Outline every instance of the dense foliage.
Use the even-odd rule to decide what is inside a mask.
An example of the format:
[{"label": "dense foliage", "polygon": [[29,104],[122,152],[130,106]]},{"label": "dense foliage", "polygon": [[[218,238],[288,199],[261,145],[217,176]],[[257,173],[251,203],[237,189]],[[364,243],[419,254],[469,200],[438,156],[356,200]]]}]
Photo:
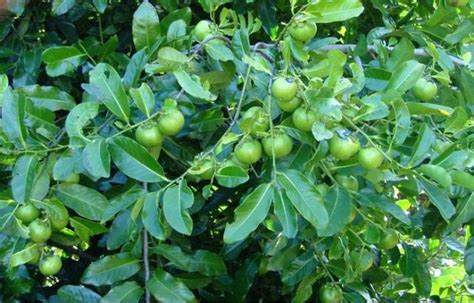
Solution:
[{"label": "dense foliage", "polygon": [[0,20],[0,302],[187,302],[302,301],[331,302],[416,302],[423,299],[469,302],[474,291],[474,239],[471,235],[474,221],[473,133],[474,87],[474,0],[325,0],[299,1],[155,0],[151,1],[57,0],[45,2],[8,1],[9,15]]}]

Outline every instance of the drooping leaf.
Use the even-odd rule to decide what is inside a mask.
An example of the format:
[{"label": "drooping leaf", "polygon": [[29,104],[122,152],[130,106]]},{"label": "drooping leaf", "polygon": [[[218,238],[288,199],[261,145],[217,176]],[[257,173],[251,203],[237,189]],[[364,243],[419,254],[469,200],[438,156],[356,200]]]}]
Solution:
[{"label": "drooping leaf", "polygon": [[385,91],[393,90],[403,93],[410,89],[423,74],[424,70],[424,65],[414,60],[409,60],[401,64],[393,71],[392,75],[385,88]]},{"label": "drooping leaf", "polygon": [[59,302],[70,303],[80,303],[84,302],[93,303],[101,303],[101,296],[92,290],[81,285],[80,286],[70,285],[65,285],[58,289],[57,294],[57,298]]},{"label": "drooping leaf", "polygon": [[351,197],[347,191],[343,187],[335,186],[325,195],[324,199],[324,203],[328,213],[329,222],[325,229],[318,232],[319,236],[331,236],[337,233],[343,229],[349,222],[352,208],[352,201]]},{"label": "drooping leaf", "polygon": [[138,8],[135,12],[133,16],[132,30],[134,43],[137,50],[147,47],[151,49],[153,45],[158,39],[160,36],[160,29],[159,18],[157,12],[155,8],[152,4],[145,0]]},{"label": "drooping leaf", "polygon": [[144,225],[148,232],[154,237],[160,240],[165,240],[169,233],[169,228],[166,224],[164,219],[164,215],[162,210],[159,206],[159,200],[160,196],[159,192],[154,192],[152,193],[148,193],[145,197],[141,218]]},{"label": "drooping leaf", "polygon": [[64,110],[69,110],[73,109],[76,104],[74,99],[71,95],[52,86],[42,86],[35,84],[36,85],[25,86],[18,89],[18,91],[25,95],[32,101],[35,106],[39,107],[46,108],[53,111]]},{"label": "drooping leaf", "polygon": [[449,222],[449,220],[455,213],[455,209],[447,194],[438,187],[428,181],[423,179],[418,179],[417,183],[420,189],[423,190],[430,199],[430,200],[436,207],[439,211],[441,215],[445,220]]},{"label": "drooping leaf", "polygon": [[59,46],[57,47],[51,47],[45,50],[42,55],[42,61],[46,64],[46,68],[47,74],[51,77],[57,77],[63,75],[72,73],[82,62],[83,58],[86,55],[76,48],[71,46]]},{"label": "drooping leaf", "polygon": [[98,221],[102,219],[102,215],[108,204],[107,199],[101,194],[93,189],[77,184],[62,184],[58,186],[57,185],[55,193],[58,199],[66,206],[72,209],[84,218]]},{"label": "drooping leaf", "polygon": [[9,139],[17,145],[24,147],[26,146],[27,134],[27,130],[24,123],[25,115],[26,100],[24,95],[16,93],[11,88],[7,88],[3,95],[2,118],[3,124],[2,122],[3,129]]},{"label": "drooping leaf", "polygon": [[98,138],[93,141],[88,143],[83,150],[82,156],[84,168],[92,175],[98,178],[108,178],[110,175],[110,154],[108,150],[106,141],[102,138]]},{"label": "drooping leaf", "polygon": [[39,169],[39,158],[34,155],[24,155],[17,160],[13,169],[11,185],[12,189],[12,193],[15,200],[20,203],[25,203],[30,199],[34,184],[40,172]]},{"label": "drooping leaf", "polygon": [[210,101],[215,100],[217,97],[210,92],[202,86],[198,77],[197,76],[191,77],[187,72],[183,71],[176,71],[173,73],[176,78],[178,82],[185,92],[196,98],[202,99]]},{"label": "drooping leaf", "polygon": [[314,15],[316,23],[329,23],[342,21],[359,16],[363,12],[364,8],[362,4],[359,0],[340,0],[336,1],[328,0],[322,0],[312,4],[308,5],[305,11],[310,14]]},{"label": "drooping leaf", "polygon": [[285,237],[290,238],[295,238],[298,231],[298,227],[297,223],[298,217],[296,212],[294,209],[290,200],[282,190],[276,190],[274,200],[274,208],[275,214],[279,220],[282,227],[282,232]]},{"label": "drooping leaf", "polygon": [[175,278],[170,274],[158,268],[153,274],[149,281],[147,282],[146,286],[156,300],[164,302],[172,302],[181,303],[196,302],[194,295],[182,282]]},{"label": "drooping leaf", "polygon": [[68,115],[66,119],[66,130],[68,134],[70,141],[70,147],[81,147],[90,141],[83,133],[83,128],[88,124],[90,120],[94,118],[98,115],[99,105],[98,103],[89,102],[85,103],[82,103],[74,107]]},{"label": "drooping leaf", "polygon": [[144,292],[143,288],[139,284],[134,281],[126,282],[120,285],[114,287],[102,298],[101,303],[138,303],[141,297],[143,296]]},{"label": "drooping leaf", "polygon": [[117,282],[122,281],[136,274],[140,269],[140,261],[130,254],[128,253],[122,253],[114,255],[108,256],[92,263],[87,267],[82,276],[81,281],[83,283],[96,286],[107,285],[111,285]]},{"label": "drooping leaf", "polygon": [[163,198],[163,210],[166,220],[174,230],[186,235],[191,235],[193,227],[193,222],[188,210],[194,204],[194,196],[192,190],[187,185],[186,181],[183,180],[177,185],[170,186],[164,193]]},{"label": "drooping leaf", "polygon": [[249,177],[247,173],[243,168],[235,166],[227,166],[218,170],[216,177],[218,183],[222,186],[232,188],[244,183],[248,181]]},{"label": "drooping leaf", "polygon": [[129,92],[133,100],[139,109],[148,117],[149,117],[153,109],[155,104],[154,95],[150,87],[145,82],[143,83],[142,83],[140,87],[136,89],[135,88],[131,88]]}]

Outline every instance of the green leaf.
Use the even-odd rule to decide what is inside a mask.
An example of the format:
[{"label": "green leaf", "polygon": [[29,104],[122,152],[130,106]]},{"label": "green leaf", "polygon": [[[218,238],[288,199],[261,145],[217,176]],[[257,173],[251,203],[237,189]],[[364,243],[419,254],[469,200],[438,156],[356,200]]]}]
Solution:
[{"label": "green leaf", "polygon": [[62,15],[68,12],[76,3],[76,1],[74,0],[53,0],[52,5],[52,14],[58,16]]},{"label": "green leaf", "polygon": [[143,295],[144,293],[143,287],[134,281],[126,282],[120,285],[114,287],[102,298],[101,303],[138,303]]},{"label": "green leaf", "polygon": [[102,215],[108,204],[107,199],[101,194],[95,190],[78,184],[61,184],[56,187],[55,193],[58,199],[66,206],[72,209],[84,218],[98,221],[102,219]]},{"label": "green leaf", "polygon": [[319,231],[325,229],[328,224],[328,214],[319,193],[312,182],[300,172],[295,170],[290,170],[284,173],[278,173],[277,178],[279,184],[286,190],[286,194],[297,211]]},{"label": "green leaf", "polygon": [[138,8],[135,12],[133,16],[132,31],[133,37],[133,41],[135,45],[136,51],[146,47],[152,49],[153,44],[159,39],[160,35],[160,30],[159,17],[155,8],[152,4],[145,0]]},{"label": "green leaf", "polygon": [[107,148],[107,144],[104,138],[98,138],[93,141],[88,143],[85,147],[82,154],[82,158],[84,167],[92,176],[99,178],[108,178],[110,175],[110,154]]},{"label": "green leaf", "polygon": [[32,101],[35,106],[48,109],[53,111],[64,110],[69,110],[73,109],[76,104],[74,99],[71,95],[52,86],[42,86],[35,84],[36,85],[25,86],[18,89],[18,91],[25,95]]},{"label": "green leaf", "polygon": [[87,142],[91,141],[83,134],[82,129],[88,124],[90,120],[94,118],[98,115],[99,105],[98,103],[90,102],[82,103],[74,107],[68,115],[66,119],[65,127],[69,137],[70,141],[69,145],[72,147],[80,147],[84,146]]},{"label": "green leaf", "polygon": [[450,172],[450,175],[454,184],[460,185],[467,188],[468,189],[474,191],[474,177],[473,175],[466,172],[455,170]]},{"label": "green leaf", "polygon": [[144,81],[139,88],[135,89],[136,88],[131,88],[129,92],[133,100],[139,109],[141,111],[148,117],[149,117],[153,109],[155,104],[154,95],[150,87]]},{"label": "green leaf", "polygon": [[227,166],[218,170],[216,177],[218,184],[225,187],[232,188],[244,183],[248,181],[249,177],[247,173],[243,168],[235,166]]},{"label": "green leaf", "polygon": [[132,209],[129,208],[118,214],[112,223],[109,229],[107,236],[107,246],[108,250],[114,250],[119,248],[129,241],[136,233],[137,226],[136,222],[132,219]]},{"label": "green leaf", "polygon": [[89,289],[81,285],[82,286],[65,285],[60,288],[57,292],[57,298],[58,302],[65,303],[81,303],[85,302],[92,303],[101,303],[101,296]]},{"label": "green leaf", "polygon": [[166,67],[168,67],[172,70],[176,70],[178,69],[183,65],[189,62],[190,59],[184,54],[174,48],[167,46],[160,48],[158,52],[158,57],[157,59],[160,64]]},{"label": "green leaf", "polygon": [[39,175],[40,172],[39,167],[39,158],[34,155],[24,155],[17,160],[13,169],[12,176],[11,185],[13,197],[18,203],[23,203],[27,202],[30,198],[34,183]]},{"label": "green leaf", "polygon": [[420,296],[427,297],[430,295],[432,287],[432,282],[431,275],[429,271],[428,264],[424,262],[421,258],[421,256],[419,256],[419,260],[418,260],[414,278],[413,277],[415,288],[416,286],[416,293],[420,295]]},{"label": "green leaf", "polygon": [[424,164],[419,167],[416,170],[429,177],[443,187],[448,188],[450,188],[452,184],[452,180],[450,175],[448,173],[443,167],[435,165],[428,164]]},{"label": "green leaf", "polygon": [[347,191],[343,188],[338,186],[334,186],[324,197],[325,208],[327,209],[329,217],[329,222],[327,226],[322,230],[318,231],[318,235],[324,237],[328,237],[334,235],[343,229],[350,221],[350,217],[352,209],[352,201],[351,197]]},{"label": "green leaf", "polygon": [[73,228],[78,236],[82,241],[89,242],[91,236],[102,234],[108,231],[108,229],[103,225],[99,223],[87,220],[80,217],[73,217],[71,218],[70,219],[70,223]]},{"label": "green leaf", "polygon": [[420,190],[423,190],[430,199],[431,202],[436,206],[440,213],[443,218],[448,222],[451,217],[455,214],[455,209],[446,192],[441,190],[437,186],[426,180],[420,179],[416,181]]},{"label": "green leaf", "polygon": [[266,183],[260,185],[243,199],[242,203],[235,209],[234,216],[234,220],[231,224],[227,224],[224,233],[224,243],[230,243],[240,241],[248,237],[250,233],[254,231],[259,225],[266,218],[273,199],[274,193],[273,185],[270,183]]},{"label": "green leaf", "polygon": [[191,235],[193,227],[193,222],[188,210],[194,204],[194,196],[192,190],[187,185],[186,180],[181,180],[178,185],[170,186],[165,192],[163,196],[163,210],[165,218],[172,228],[180,233],[187,235]]},{"label": "green leaf", "polygon": [[445,124],[445,133],[455,133],[463,129],[468,121],[468,115],[464,109],[463,107],[459,106],[455,108],[453,113],[446,119]]},{"label": "green leaf", "polygon": [[76,48],[71,46],[61,46],[57,47],[51,47],[45,50],[42,54],[42,61],[46,64],[46,68],[47,74],[51,77],[55,77],[71,73],[80,65],[85,54],[80,51]]},{"label": "green leaf", "polygon": [[315,272],[305,277],[298,286],[295,296],[292,300],[291,302],[294,303],[303,303],[308,301],[311,297],[313,293],[313,284],[320,278],[322,274],[318,272]]},{"label": "green leaf", "polygon": [[214,253],[204,250],[197,250],[192,256],[190,260],[189,267],[186,271],[193,272],[198,272],[203,274],[207,276],[218,276],[226,273],[226,267],[224,262],[222,258],[218,255]]},{"label": "green leaf", "polygon": [[415,50],[413,43],[409,40],[405,38],[403,38],[394,48],[389,59],[386,64],[386,69],[390,71],[395,69],[399,66],[405,62],[410,60],[413,59],[414,55],[414,48]]},{"label": "green leaf", "polygon": [[153,274],[149,281],[147,282],[146,286],[156,300],[163,302],[183,303],[190,302],[196,302],[194,295],[182,282],[163,270],[157,269]]},{"label": "green leaf", "polygon": [[400,93],[404,93],[408,90],[415,84],[417,80],[423,76],[424,70],[424,65],[414,60],[409,60],[399,65],[393,72],[391,77],[384,90],[387,91],[394,90]]},{"label": "green leaf", "polygon": [[110,199],[110,202],[103,214],[102,218],[102,222],[106,222],[113,218],[119,212],[126,209],[136,202],[139,198],[144,196],[146,193],[141,186],[135,185],[128,189],[124,192]]},{"label": "green leaf", "polygon": [[290,200],[284,192],[280,190],[276,190],[274,200],[274,211],[282,227],[282,233],[285,237],[290,238],[295,238],[298,231],[298,217],[296,212],[292,206]]},{"label": "green leaf", "polygon": [[418,255],[419,254],[416,248],[410,245],[404,245],[404,249],[405,251],[404,255],[400,258],[399,265],[400,270],[405,277],[412,278],[415,276],[417,268],[417,264],[422,260],[419,260]]},{"label": "green leaf", "polygon": [[471,195],[462,199],[457,203],[456,208],[456,216],[451,221],[447,227],[444,232],[445,234],[449,234],[456,230],[464,224],[474,219],[474,193],[471,193]]},{"label": "green leaf", "polygon": [[434,144],[436,137],[432,129],[426,124],[422,124],[421,128],[418,132],[418,138],[413,147],[412,156],[410,160],[410,164],[417,164],[429,156],[429,152]]},{"label": "green leaf", "polygon": [[15,253],[11,255],[9,263],[9,269],[28,263],[36,257],[40,248],[40,244],[35,243],[26,247],[22,250]]},{"label": "green leaf", "polygon": [[325,86],[331,88],[335,88],[342,76],[344,72],[343,68],[347,60],[347,55],[337,49],[333,49],[327,53],[328,63],[328,70],[327,68],[328,77],[325,81]]},{"label": "green leaf", "polygon": [[474,237],[471,237],[468,241],[465,248],[464,255],[464,267],[466,271],[466,273],[470,275],[474,274]]},{"label": "green leaf", "polygon": [[216,99],[217,97],[203,87],[198,76],[194,75],[193,77],[184,71],[174,71],[173,73],[177,80],[179,84],[183,89],[187,93],[196,98],[212,101]]},{"label": "green leaf", "polygon": [[159,192],[155,192],[146,194],[143,207],[142,214],[142,221],[144,226],[149,233],[154,237],[158,239],[163,241],[167,238],[169,233],[169,229],[164,220],[163,212],[159,206],[159,200],[160,196]]},{"label": "green leaf", "polygon": [[99,63],[94,69],[89,72],[89,80],[94,92],[96,98],[105,104],[110,111],[122,120],[128,123],[129,119],[130,110],[128,97],[127,97],[121,78],[115,69],[111,66],[104,63]]},{"label": "green leaf", "polygon": [[43,209],[47,215],[48,218],[52,221],[59,222],[63,222],[69,220],[69,214],[66,208],[59,200],[52,198],[53,199],[41,200],[32,200],[33,204],[38,208]]},{"label": "green leaf", "polygon": [[9,139],[16,144],[26,148],[27,130],[24,122],[25,116],[26,99],[24,95],[15,93],[9,88],[7,88],[3,95],[2,118],[2,124],[3,130]]},{"label": "green leaf", "polygon": [[453,113],[453,109],[449,107],[437,104],[428,103],[424,102],[407,102],[406,105],[411,115],[432,115],[446,117],[452,114]]},{"label": "green leaf", "polygon": [[149,56],[146,51],[148,49],[142,49],[134,54],[131,58],[126,68],[123,78],[124,87],[128,89],[136,86],[142,72],[145,66],[149,59]]},{"label": "green leaf", "polygon": [[402,98],[396,98],[391,104],[395,118],[395,125],[393,131],[391,145],[398,146],[404,143],[409,134],[410,130],[411,121],[410,117],[410,113],[405,103]]},{"label": "green leaf", "polygon": [[298,283],[313,272],[316,268],[318,264],[312,252],[308,251],[291,262],[291,264],[283,270],[282,277],[281,279],[284,284],[292,286]]},{"label": "green leaf", "polygon": [[117,282],[122,281],[136,274],[141,268],[140,264],[141,262],[132,255],[128,253],[122,253],[114,255],[107,256],[90,264],[85,270],[80,281],[83,283],[96,286],[107,285],[111,285]]},{"label": "green leaf", "polygon": [[364,8],[362,4],[359,0],[340,0],[336,1],[330,0],[321,0],[314,4],[309,4],[305,11],[310,14],[312,14],[315,18],[316,23],[329,23],[342,21],[353,18],[359,16],[363,12]]},{"label": "green leaf", "polygon": [[148,153],[146,149],[135,141],[129,138],[122,136],[114,137],[108,146],[114,163],[124,174],[130,177],[143,182],[155,182],[166,181],[163,170],[154,157]]},{"label": "green leaf", "polygon": [[231,61],[235,59],[235,58],[232,52],[222,41],[216,39],[207,42],[204,47],[208,55],[214,59],[218,61]]},{"label": "green leaf", "polygon": [[96,8],[99,13],[103,14],[105,11],[107,7],[107,0],[93,0],[94,7]]}]

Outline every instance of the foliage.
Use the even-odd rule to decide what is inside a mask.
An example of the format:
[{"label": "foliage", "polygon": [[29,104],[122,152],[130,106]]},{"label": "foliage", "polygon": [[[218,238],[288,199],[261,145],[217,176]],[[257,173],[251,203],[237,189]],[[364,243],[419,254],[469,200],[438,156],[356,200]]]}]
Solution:
[{"label": "foliage", "polygon": [[474,67],[474,1],[393,0],[235,1],[220,0],[156,1],[55,0],[28,4],[23,1],[8,1],[10,15],[0,20],[0,301],[97,302],[135,302],[155,300],[166,302],[320,301],[340,302],[341,293],[348,302],[382,301],[413,302],[425,299],[469,302],[474,272],[474,238],[470,235],[474,218],[473,137]]}]

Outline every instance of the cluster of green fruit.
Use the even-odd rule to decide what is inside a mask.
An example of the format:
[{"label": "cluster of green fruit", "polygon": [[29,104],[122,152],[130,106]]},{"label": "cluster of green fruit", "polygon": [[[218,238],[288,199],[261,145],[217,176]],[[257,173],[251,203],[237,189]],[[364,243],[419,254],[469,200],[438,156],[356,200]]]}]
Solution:
[{"label": "cluster of green fruit", "polygon": [[50,238],[54,230],[60,230],[66,227],[69,221],[69,216],[62,218],[56,218],[52,220],[41,216],[40,210],[31,203],[26,203],[26,204],[19,206],[15,213],[15,217],[28,227],[29,234],[29,238],[32,242],[27,245],[31,254],[29,264],[38,265],[39,270],[44,276],[54,275],[58,273],[62,267],[61,257],[57,255],[51,254],[47,255],[43,254],[45,248],[45,244]]},{"label": "cluster of green fruit", "polygon": [[136,141],[148,149],[152,155],[158,158],[165,135],[166,136],[173,136],[179,133],[184,126],[185,120],[184,116],[178,108],[174,107],[167,107],[164,108],[157,121],[148,121],[139,125],[135,132],[135,137]]}]

